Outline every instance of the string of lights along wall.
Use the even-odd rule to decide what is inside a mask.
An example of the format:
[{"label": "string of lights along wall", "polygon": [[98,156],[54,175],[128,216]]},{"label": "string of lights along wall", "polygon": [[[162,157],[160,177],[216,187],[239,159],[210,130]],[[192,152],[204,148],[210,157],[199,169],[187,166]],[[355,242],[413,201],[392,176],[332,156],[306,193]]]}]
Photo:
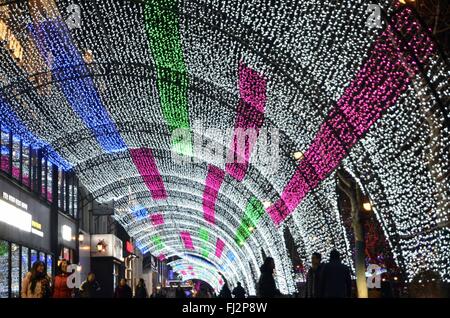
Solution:
[{"label": "string of lights along wall", "polygon": [[[1,6],[0,38],[14,43],[0,46],[0,128],[43,150],[50,161],[68,170],[73,169],[84,187],[102,201],[116,200],[115,218],[135,239],[138,248],[163,260],[179,256],[179,270],[184,279],[203,278],[219,289],[224,280],[240,282],[253,294],[264,254],[275,258],[277,287],[285,294],[296,291],[296,280],[282,231],[289,227],[307,268],[311,252],[319,251],[326,256],[335,247],[343,254],[344,262],[354,268],[351,244],[339,213],[335,170],[344,167],[356,180],[369,199],[396,261],[410,280],[422,271],[433,270],[449,282],[450,234],[448,230],[449,138],[449,67],[431,33],[406,1],[378,1],[383,17],[379,29],[367,25],[369,0],[320,1],[316,0],[267,2],[230,0],[80,1],[80,23],[66,11],[72,0],[15,1]],[[266,133],[275,129],[280,136],[275,153],[260,156]],[[209,142],[234,162],[226,162],[199,148]],[[241,141],[240,130],[251,132]],[[277,161],[277,167],[265,163]],[[16,51],[6,49],[14,44]]]}]

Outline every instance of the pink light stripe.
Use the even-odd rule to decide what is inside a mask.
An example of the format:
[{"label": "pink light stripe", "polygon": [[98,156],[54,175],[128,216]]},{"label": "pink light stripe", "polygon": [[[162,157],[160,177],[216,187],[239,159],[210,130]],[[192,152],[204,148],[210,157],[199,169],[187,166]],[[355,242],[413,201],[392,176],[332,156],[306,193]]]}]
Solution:
[{"label": "pink light stripe", "polygon": [[[403,45],[397,38],[395,46],[391,41],[394,27],[396,32],[412,37],[408,44],[421,63],[425,63],[435,52],[435,46],[430,37],[420,29],[420,23],[413,18],[410,8],[406,8],[395,16],[394,26],[389,26],[379,37],[372,50],[370,59],[363,65],[356,77],[346,89],[343,95],[328,115],[326,120],[321,126],[315,138],[306,153],[304,158],[297,168],[293,176],[284,189],[280,199],[275,202],[267,211],[275,224],[279,225],[300,203],[307,194],[313,189],[331,172],[338,166],[349,150],[378,119],[382,116],[382,112],[395,104],[400,96],[406,91],[411,80],[410,76],[420,71],[415,60],[400,49]],[[332,128],[342,141],[337,140],[331,128]]]},{"label": "pink light stripe", "polygon": [[194,248],[191,237],[189,232],[184,231],[182,232],[181,233],[181,237],[183,241],[183,243],[186,249],[193,250]]},{"label": "pink light stripe", "polygon": [[132,160],[143,179],[145,184],[150,192],[153,199],[158,200],[163,200],[167,198],[167,195],[162,178],[157,167],[154,157],[150,148],[135,148],[129,150]]},{"label": "pink light stripe", "polygon": [[215,224],[215,205],[218,195],[219,190],[224,179],[225,173],[224,171],[213,165],[208,165],[208,171],[205,183],[205,188],[203,194],[203,206],[204,216],[205,220],[212,224]]},{"label": "pink light stripe", "polygon": [[150,216],[153,226],[163,225],[164,223],[164,218],[163,214],[157,213],[155,214],[153,214]]},{"label": "pink light stripe", "polygon": [[[228,158],[233,158],[233,162],[226,163],[226,169],[227,173],[237,180],[242,181],[246,174],[249,164],[251,152],[264,121],[265,104],[267,98],[266,94],[267,84],[265,78],[259,73],[241,63],[239,69],[239,85],[240,99],[238,104],[235,124],[235,128],[229,153]],[[251,137],[245,137],[246,132],[250,136],[253,129],[255,135]],[[239,141],[238,137],[245,138],[245,143]]]},{"label": "pink light stripe", "polygon": [[221,258],[223,250],[225,246],[225,243],[219,238],[217,238],[216,245],[215,255],[217,258]]}]

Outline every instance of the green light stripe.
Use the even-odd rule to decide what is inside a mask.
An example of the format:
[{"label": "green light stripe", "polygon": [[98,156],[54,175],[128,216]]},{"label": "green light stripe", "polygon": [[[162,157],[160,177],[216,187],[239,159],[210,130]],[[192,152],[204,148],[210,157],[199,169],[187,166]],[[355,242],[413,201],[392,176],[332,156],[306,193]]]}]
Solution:
[{"label": "green light stripe", "polygon": [[240,225],[237,230],[235,240],[239,245],[243,244],[245,241],[252,233],[249,228],[255,229],[258,221],[264,213],[264,208],[262,203],[256,197],[251,197],[246,206],[245,212],[243,217],[242,217]]},{"label": "green light stripe", "polygon": [[163,241],[162,241],[160,236],[156,235],[151,238],[151,240],[155,246],[156,246],[158,251],[162,250],[164,248],[164,244]]},{"label": "green light stripe", "polygon": [[[207,242],[209,241],[209,236],[208,231],[204,228],[200,228],[199,233],[199,238],[206,243]],[[201,252],[202,256],[207,257],[208,257],[209,253],[209,251],[206,244],[203,244],[201,248]]]},{"label": "green light stripe", "polygon": [[[180,32],[177,0],[146,0],[144,12],[146,30],[149,41],[149,46],[156,65],[157,86],[163,114],[171,133],[178,129],[185,129],[190,131],[187,94],[189,82],[181,41]],[[190,134],[183,138],[172,138],[172,149],[181,155],[192,156],[192,145]]]}]

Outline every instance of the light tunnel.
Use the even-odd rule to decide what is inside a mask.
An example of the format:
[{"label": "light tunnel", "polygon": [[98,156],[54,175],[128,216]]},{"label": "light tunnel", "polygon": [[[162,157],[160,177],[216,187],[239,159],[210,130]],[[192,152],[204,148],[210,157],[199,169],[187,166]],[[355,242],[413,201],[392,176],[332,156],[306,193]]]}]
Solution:
[{"label": "light tunnel", "polygon": [[[168,263],[185,279],[201,278],[220,290],[223,276],[230,283],[242,282],[253,295],[265,256],[274,257],[277,287],[287,295],[298,291],[298,266],[309,268],[311,253],[320,252],[326,260],[331,250],[338,249],[355,278],[355,240],[340,187],[340,174],[346,173],[370,205],[374,224],[366,226],[365,246],[381,246],[389,251],[381,256],[368,253],[365,266],[376,260],[381,266],[388,257],[409,282],[423,271],[436,271],[444,282],[450,282],[449,177],[449,141],[450,69],[447,56],[414,8],[399,1],[377,1],[383,13],[381,28],[370,28],[366,26],[368,0],[283,2],[269,4],[261,1],[175,0],[81,1],[82,27],[67,27],[65,15],[69,0],[20,0],[1,5],[11,14],[0,19],[21,43],[22,53],[18,57],[0,48],[0,126],[43,150],[43,154],[56,165],[75,173],[91,200],[115,203],[114,219],[123,226],[144,254],[179,258]],[[202,264],[187,256],[191,252],[215,265]],[[239,144],[239,130],[252,131]],[[199,269],[191,276],[189,265]],[[239,162],[225,162],[230,156]]]}]

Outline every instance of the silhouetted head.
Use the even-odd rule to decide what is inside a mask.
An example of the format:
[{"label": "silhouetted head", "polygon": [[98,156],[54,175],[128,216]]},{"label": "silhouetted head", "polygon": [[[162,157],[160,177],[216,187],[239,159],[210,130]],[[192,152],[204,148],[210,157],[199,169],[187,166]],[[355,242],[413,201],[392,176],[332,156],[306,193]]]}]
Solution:
[{"label": "silhouetted head", "polygon": [[273,273],[273,271],[275,268],[275,263],[273,258],[271,257],[267,257],[264,262],[264,263],[261,267],[261,272],[268,272]]},{"label": "silhouetted head", "polygon": [[341,261],[340,260],[340,253],[336,250],[332,250],[330,253],[330,261],[337,262]]},{"label": "silhouetted head", "polygon": [[127,282],[125,278],[122,278],[119,283],[120,286],[123,287],[127,284]]},{"label": "silhouetted head", "polygon": [[312,254],[311,260],[312,266],[313,268],[317,268],[320,264],[321,262],[321,258],[322,258],[320,253],[316,252]]},{"label": "silhouetted head", "polygon": [[237,286],[241,287],[239,286],[241,286],[241,282],[237,282]]}]

